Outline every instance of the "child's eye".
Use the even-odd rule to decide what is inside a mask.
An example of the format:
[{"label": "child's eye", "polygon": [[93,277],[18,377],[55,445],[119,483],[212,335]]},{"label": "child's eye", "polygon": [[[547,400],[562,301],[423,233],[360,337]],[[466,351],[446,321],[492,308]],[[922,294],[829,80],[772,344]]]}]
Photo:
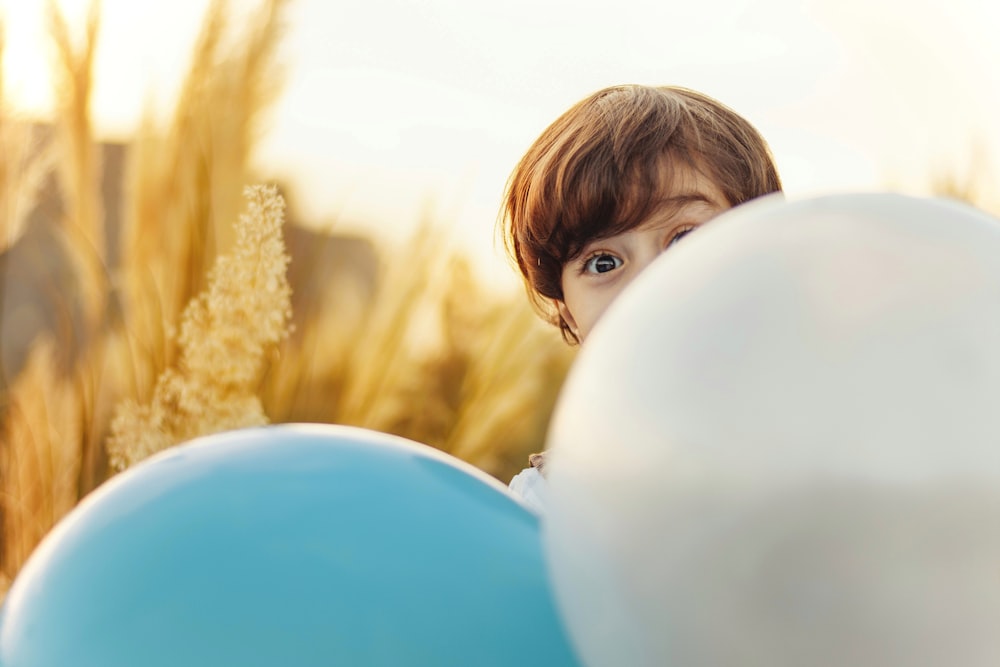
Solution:
[{"label": "child's eye", "polygon": [[672,246],[693,231],[698,227],[693,226],[688,228],[680,230],[679,232],[675,234],[667,244],[667,248]]},{"label": "child's eye", "polygon": [[603,274],[618,268],[624,263],[621,259],[613,255],[606,253],[599,253],[587,259],[583,267],[585,273],[599,274]]}]

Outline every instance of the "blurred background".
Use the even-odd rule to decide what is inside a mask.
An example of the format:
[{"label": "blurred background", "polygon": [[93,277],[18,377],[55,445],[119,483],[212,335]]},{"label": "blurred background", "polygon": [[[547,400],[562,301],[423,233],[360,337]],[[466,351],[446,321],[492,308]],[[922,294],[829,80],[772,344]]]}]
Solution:
[{"label": "blurred background", "polygon": [[[534,138],[566,108],[598,88],[619,83],[675,84],[707,92],[749,118],[769,141],[790,198],[864,189],[954,196],[996,213],[1000,102],[1000,8],[987,0],[755,0],[681,2],[520,0],[492,4],[465,0],[0,0],[2,58],[0,106],[0,571],[7,582],[55,521],[104,480],[146,454],[201,433],[264,422],[315,421],[354,424],[402,435],[453,453],[506,482],[543,443],[549,414],[574,352],[531,312],[495,233],[505,179]],[[291,293],[286,305],[253,302],[252,281],[225,293],[245,306],[198,319],[189,310],[199,295],[226,292],[211,268],[221,256],[252,264],[239,240],[260,227],[259,215],[240,227],[244,185],[274,183],[288,204],[282,238]],[[240,348],[212,369],[192,363],[199,340]],[[261,337],[257,321],[273,316],[287,327],[279,337]]]}]

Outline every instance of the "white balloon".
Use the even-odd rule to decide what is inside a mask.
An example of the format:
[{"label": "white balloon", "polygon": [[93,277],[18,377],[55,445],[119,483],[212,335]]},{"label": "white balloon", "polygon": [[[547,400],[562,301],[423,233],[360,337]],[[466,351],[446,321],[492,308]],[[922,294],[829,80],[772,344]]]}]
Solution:
[{"label": "white balloon", "polygon": [[883,194],[858,194],[792,202],[769,198],[729,211],[653,263],[612,305],[584,344],[560,397],[550,433],[551,506],[544,537],[561,611],[587,666],[770,667],[981,667],[1000,665],[1000,223],[960,203]]}]

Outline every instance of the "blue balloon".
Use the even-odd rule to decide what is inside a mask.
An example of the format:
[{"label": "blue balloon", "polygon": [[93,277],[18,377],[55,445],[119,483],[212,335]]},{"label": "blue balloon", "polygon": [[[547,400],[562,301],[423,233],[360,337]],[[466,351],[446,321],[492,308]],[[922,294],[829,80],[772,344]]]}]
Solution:
[{"label": "blue balloon", "polygon": [[6,599],[0,631],[0,663],[6,667],[125,667],[251,665],[445,666],[578,665],[558,615],[543,560],[538,518],[510,495],[502,484],[463,462],[424,445],[363,429],[320,425],[283,425],[231,432],[199,439],[161,454],[116,477],[88,497],[53,530],[18,575]]}]

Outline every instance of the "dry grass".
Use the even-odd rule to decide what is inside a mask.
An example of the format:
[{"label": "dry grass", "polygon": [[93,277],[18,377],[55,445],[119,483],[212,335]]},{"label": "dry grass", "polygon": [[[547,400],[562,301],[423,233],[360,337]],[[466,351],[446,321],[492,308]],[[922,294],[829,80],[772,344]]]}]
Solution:
[{"label": "dry grass", "polygon": [[278,363],[273,364],[262,388],[266,412],[277,422],[318,421],[355,425],[396,434],[440,448],[477,466],[504,481],[524,467],[527,455],[542,448],[551,408],[574,353],[560,338],[557,331],[539,321],[522,294],[497,295],[480,285],[461,255],[443,255],[444,235],[426,225],[405,242],[400,250],[385,253],[375,295],[359,317],[341,317],[336,309],[318,311],[282,348]]},{"label": "dry grass", "polygon": [[5,110],[0,110],[0,253],[16,243],[23,232],[28,215],[37,203],[45,178],[55,166],[55,155],[50,142],[45,141],[36,128]]},{"label": "dry grass", "polygon": [[[3,70],[0,66],[0,252],[4,251],[17,241],[23,231],[28,214],[35,207],[44,180],[55,164],[55,154],[31,124],[20,119],[7,108],[4,92]],[[6,45],[5,25],[0,14],[0,63],[2,63]]]},{"label": "dry grass", "polygon": [[235,240],[232,223],[241,207],[240,192],[251,180],[247,164],[263,110],[279,89],[280,73],[272,61],[280,34],[281,14],[288,0],[267,0],[243,36],[238,40],[224,0],[212,0],[168,129],[162,132],[151,108],[132,144],[127,172],[126,226],[123,232],[123,276],[121,281],[128,329],[133,333],[137,388],[146,399],[159,373],[173,362],[177,349],[172,330],[189,298],[204,289],[207,272],[220,252],[228,251]]},{"label": "dry grass", "polygon": [[288,259],[282,237],[284,202],[273,188],[257,187],[247,188],[248,212],[239,219],[237,243],[231,255],[222,256],[210,274],[208,289],[190,301],[183,316],[178,340],[181,352],[176,366],[165,369],[158,378],[150,403],[127,400],[117,410],[108,444],[112,466],[119,471],[160,450],[201,435],[268,423],[256,391],[264,368],[265,355],[288,335],[288,322],[291,315],[290,290],[286,276]]},{"label": "dry grass", "polygon": [[[441,257],[442,236],[428,225],[401,251],[381,250],[382,262],[371,286],[349,280],[329,287],[305,278],[297,303],[304,304],[294,336],[286,337],[290,309],[279,200],[269,189],[252,189],[248,214],[235,226],[244,186],[254,180],[247,165],[264,111],[277,92],[281,72],[273,62],[286,0],[264,0],[256,17],[235,27],[222,0],[212,1],[174,113],[164,122],[150,112],[129,147],[120,237],[120,264],[108,264],[105,209],[99,182],[101,160],[90,122],[91,75],[98,29],[96,5],[78,34],[49,0],[49,25],[57,53],[57,132],[46,146],[0,104],[0,212],[4,213],[0,251],[13,250],[33,207],[48,171],[55,170],[63,205],[58,238],[80,288],[61,319],[70,324],[77,309],[84,313],[81,333],[68,324],[57,338],[38,338],[25,367],[9,386],[0,385],[0,590],[16,573],[39,540],[78,500],[120,468],[193,435],[264,422],[309,421],[354,424],[398,434],[445,449],[505,480],[522,467],[527,454],[542,447],[547,416],[572,354],[553,331],[536,321],[522,295],[497,295],[478,285],[461,257]],[[299,274],[310,274],[309,257],[298,256]]]},{"label": "dry grass", "polygon": [[0,475],[3,483],[0,503],[3,513],[2,544],[0,548],[0,574],[11,580],[40,539],[78,501],[79,448],[83,426],[79,409],[80,401],[75,386],[62,377],[53,358],[53,341],[41,340],[35,347],[27,364],[10,393],[0,441]]},{"label": "dry grass", "polygon": [[105,235],[100,197],[98,148],[93,135],[90,114],[90,101],[92,89],[92,72],[99,25],[99,2],[91,2],[80,45],[75,45],[71,30],[54,0],[47,0],[50,33],[55,44],[58,64],[55,75],[58,106],[56,127],[60,152],[56,170],[66,212],[63,222],[67,243],[73,250],[71,256],[77,264],[77,274],[82,294],[88,329],[95,329],[103,315],[107,294]]}]

